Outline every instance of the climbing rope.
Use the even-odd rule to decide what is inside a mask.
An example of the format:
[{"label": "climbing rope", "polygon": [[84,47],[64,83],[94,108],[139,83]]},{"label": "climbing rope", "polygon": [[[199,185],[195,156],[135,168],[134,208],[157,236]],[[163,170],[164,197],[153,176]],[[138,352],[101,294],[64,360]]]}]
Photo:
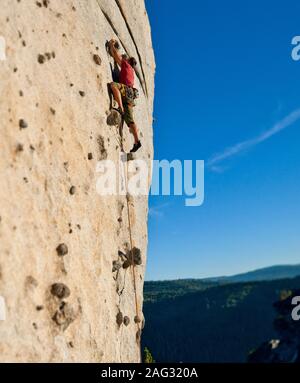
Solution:
[{"label": "climbing rope", "polygon": [[[126,188],[126,192],[127,210],[129,229],[130,244],[131,260],[133,275],[133,280],[134,286],[135,296],[136,314],[138,318],[139,316],[139,312],[137,295],[136,286],[135,267],[135,262],[134,260],[133,249],[132,230],[131,225],[130,210],[129,195],[127,191],[127,186]],[[126,171],[126,176],[128,176],[128,164],[127,162]]]},{"label": "climbing rope", "polygon": [[[124,161],[122,161],[123,165],[123,172],[125,180],[126,202],[127,208],[128,224],[130,244],[131,261],[131,265],[133,282],[135,301],[136,316],[135,321],[137,326],[138,332],[137,336],[138,336],[140,356],[141,361],[141,331],[139,323],[140,319],[139,314],[139,307],[137,293],[136,275],[135,270],[135,263],[133,249],[133,243],[132,228],[130,212],[130,203],[129,198],[130,196],[128,190],[128,159],[127,155],[124,151],[123,146],[123,137],[121,134],[121,149],[123,154],[126,155],[126,166]],[[120,127],[120,132],[123,132],[124,120],[122,116],[121,126]]]},{"label": "climbing rope", "polygon": [[[139,307],[137,293],[137,288],[135,268],[135,263],[133,249],[132,222],[131,224],[129,193],[128,190],[128,157],[124,150],[123,145],[123,136],[124,118],[122,115],[120,126],[119,124],[120,145],[121,151],[126,157],[126,166],[122,159],[123,167],[123,172],[125,180],[126,202],[127,208],[128,224],[130,245],[131,263],[132,275],[134,291],[135,302],[135,306],[136,314],[135,321],[138,331],[137,335],[139,344],[140,361],[142,361],[141,340],[141,333],[139,311]],[[124,281],[124,285],[121,292],[119,296],[121,298],[122,293],[125,288],[125,279]],[[111,109],[113,109],[112,105],[113,101],[113,98],[111,94]],[[108,50],[106,48],[109,59],[110,55]]]}]

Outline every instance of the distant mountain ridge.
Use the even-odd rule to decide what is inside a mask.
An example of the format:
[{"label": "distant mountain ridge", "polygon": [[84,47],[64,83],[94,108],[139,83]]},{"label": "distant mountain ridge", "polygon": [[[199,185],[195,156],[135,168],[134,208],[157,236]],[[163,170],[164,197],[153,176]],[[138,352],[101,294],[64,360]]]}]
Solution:
[{"label": "distant mountain ridge", "polygon": [[159,281],[146,281],[144,287],[144,298],[145,302],[153,302],[168,298],[174,299],[179,296],[185,295],[188,293],[199,292],[210,288],[228,284],[254,282],[273,281],[285,279],[291,279],[300,276],[300,264],[296,265],[278,265],[264,268],[244,273],[231,276],[214,277],[202,279],[183,279]]},{"label": "distant mountain ridge", "polygon": [[239,282],[247,282],[264,281],[268,281],[281,279],[294,278],[300,275],[300,264],[295,265],[277,265],[263,268],[239,274],[232,276],[224,277],[206,278],[205,281],[222,282],[228,282],[232,283]]}]

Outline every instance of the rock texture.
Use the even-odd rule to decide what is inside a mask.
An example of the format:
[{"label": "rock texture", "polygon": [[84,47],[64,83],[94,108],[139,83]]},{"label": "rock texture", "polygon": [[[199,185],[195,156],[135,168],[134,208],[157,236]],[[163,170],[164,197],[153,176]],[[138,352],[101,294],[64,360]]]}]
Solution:
[{"label": "rock texture", "polygon": [[300,296],[300,289],[292,292],[287,298],[275,303],[274,307],[278,315],[274,322],[274,327],[279,337],[264,343],[256,350],[249,355],[248,361],[251,363],[300,363],[300,321],[293,320],[291,313],[293,308],[292,301],[293,297]]},{"label": "rock texture", "polygon": [[[139,339],[141,325],[135,324],[136,311],[132,267],[122,268],[129,248],[128,215],[125,196],[100,197],[96,192],[96,165],[98,160],[109,159],[117,162],[120,154],[120,136],[118,127],[107,125],[110,103],[107,86],[112,80],[113,62],[105,48],[106,41],[112,38],[118,39],[123,52],[136,57],[138,64],[136,83],[140,96],[135,112],[143,145],[138,157],[150,162],[153,156],[152,137],[152,113],[154,89],[154,61],[149,24],[143,0],[0,0],[0,34],[6,41],[6,61],[0,61],[0,153],[0,286],[1,306],[0,337],[0,362],[136,362],[140,360]],[[142,296],[147,244],[148,197],[130,197],[130,217],[132,226],[133,246],[140,250],[139,264],[135,267],[138,310],[142,318]],[[132,147],[132,137],[125,126],[123,134],[125,151]],[[122,321],[116,319],[122,312]]]}]

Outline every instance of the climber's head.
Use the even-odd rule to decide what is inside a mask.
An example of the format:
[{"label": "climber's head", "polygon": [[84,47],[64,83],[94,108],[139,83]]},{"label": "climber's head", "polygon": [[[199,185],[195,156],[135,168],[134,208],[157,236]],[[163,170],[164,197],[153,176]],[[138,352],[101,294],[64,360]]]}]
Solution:
[{"label": "climber's head", "polygon": [[130,65],[134,68],[136,67],[137,63],[136,59],[133,57],[131,57],[128,61]]}]

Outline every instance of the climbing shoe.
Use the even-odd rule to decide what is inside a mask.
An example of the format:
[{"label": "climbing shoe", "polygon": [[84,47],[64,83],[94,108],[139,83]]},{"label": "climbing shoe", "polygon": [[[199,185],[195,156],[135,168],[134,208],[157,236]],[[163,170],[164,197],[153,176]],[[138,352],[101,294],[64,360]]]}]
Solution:
[{"label": "climbing shoe", "polygon": [[134,153],[138,151],[141,147],[142,145],[140,141],[136,142],[138,143],[135,143],[131,151],[130,152],[130,153]]}]

